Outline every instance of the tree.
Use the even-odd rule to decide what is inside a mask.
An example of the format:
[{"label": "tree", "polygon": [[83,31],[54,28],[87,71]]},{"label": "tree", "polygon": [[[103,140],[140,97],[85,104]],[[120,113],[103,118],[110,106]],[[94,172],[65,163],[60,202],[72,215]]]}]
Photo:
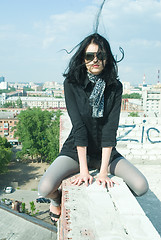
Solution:
[{"label": "tree", "polygon": [[16,89],[12,87],[13,88],[8,89],[10,90],[6,89],[0,89],[0,94],[4,93],[8,93],[16,91]]},{"label": "tree", "polygon": [[22,108],[23,107],[21,98],[18,98],[16,101],[17,107]]},{"label": "tree", "polygon": [[33,216],[35,209],[36,211],[36,207],[33,200],[32,202],[31,200],[30,205],[30,209]]},{"label": "tree", "polygon": [[60,133],[59,135],[60,129],[60,118],[61,114],[62,114],[60,110],[58,110],[58,111],[54,113],[54,120],[51,125],[50,129],[47,129],[48,148],[47,162],[48,160],[50,163],[53,162],[54,159],[58,156],[59,150],[59,137]]},{"label": "tree", "polygon": [[138,112],[132,112],[127,116],[132,117],[139,117],[139,116]]},{"label": "tree", "polygon": [[7,102],[3,104],[2,107],[5,108],[12,107],[10,108],[15,108],[15,103],[13,102]]},{"label": "tree", "polygon": [[129,98],[130,99],[141,99],[141,94],[137,93],[134,93],[130,94],[126,94],[122,95],[122,98],[125,99]]},{"label": "tree", "polygon": [[[59,118],[60,114],[52,112],[47,111],[43,111],[39,108],[35,108],[31,109],[30,108],[22,112],[18,115],[18,119],[19,121],[17,125],[16,124],[16,129],[15,136],[18,136],[20,141],[22,142],[22,151],[18,152],[18,153],[17,157],[21,157],[26,155],[31,156],[32,160],[35,157],[40,157],[42,161],[43,160],[50,161],[48,157],[53,155],[53,151],[58,148],[57,145],[59,145],[59,140],[56,132],[57,118]],[[55,116],[55,120],[56,121],[52,122],[52,117]],[[54,150],[52,150],[52,147],[54,147]],[[57,131],[59,131],[58,128],[57,126]]]},{"label": "tree", "polygon": [[11,160],[12,156],[12,152],[11,147],[12,147],[10,143],[9,143],[5,137],[1,138],[3,137],[0,137],[0,173],[2,173],[6,171],[7,170],[7,166],[8,164]]},{"label": "tree", "polygon": [[27,91],[33,91],[35,90],[29,87],[25,87],[22,89],[26,92]]}]

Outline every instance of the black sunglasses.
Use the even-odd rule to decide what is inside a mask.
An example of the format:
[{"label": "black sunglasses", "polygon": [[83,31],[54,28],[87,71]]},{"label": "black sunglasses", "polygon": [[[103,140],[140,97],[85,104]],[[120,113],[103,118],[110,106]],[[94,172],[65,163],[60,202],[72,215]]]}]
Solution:
[{"label": "black sunglasses", "polygon": [[106,60],[107,59],[106,54],[105,52],[86,52],[85,55],[85,59],[88,61],[92,61],[96,56],[98,60]]}]

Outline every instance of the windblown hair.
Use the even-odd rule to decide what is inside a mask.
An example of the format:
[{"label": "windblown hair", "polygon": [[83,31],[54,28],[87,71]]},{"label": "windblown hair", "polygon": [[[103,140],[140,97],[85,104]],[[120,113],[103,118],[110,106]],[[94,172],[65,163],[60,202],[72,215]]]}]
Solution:
[{"label": "windblown hair", "polygon": [[87,70],[85,65],[84,58],[86,49],[90,43],[93,43],[98,45],[98,51],[105,51],[107,59],[103,70],[101,74],[101,76],[105,81],[107,85],[108,85],[117,81],[118,70],[117,67],[117,63],[111,51],[110,45],[108,41],[103,37],[97,33],[95,33],[86,37],[81,43],[77,45],[74,49],[79,46],[78,50],[76,52],[71,59],[69,63],[69,65],[64,74],[65,77],[68,78],[69,82],[75,83],[81,85],[82,85],[85,79],[87,74]]}]

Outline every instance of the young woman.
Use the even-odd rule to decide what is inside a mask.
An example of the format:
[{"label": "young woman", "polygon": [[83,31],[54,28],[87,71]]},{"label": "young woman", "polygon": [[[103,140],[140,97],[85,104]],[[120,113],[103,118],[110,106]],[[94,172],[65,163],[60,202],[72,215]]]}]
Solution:
[{"label": "young woman", "polygon": [[72,58],[69,64],[68,71],[65,75],[64,88],[67,111],[70,117],[72,124],[72,129],[66,141],[65,142],[59,155],[54,161],[42,178],[39,185],[39,193],[40,195],[51,199],[50,212],[52,222],[57,221],[61,213],[60,202],[60,194],[58,189],[63,179],[73,174],[80,173],[77,178],[72,183],[78,186],[84,182],[87,186],[92,183],[93,179],[89,172],[89,168],[96,168],[100,170],[96,182],[104,186],[113,187],[114,181],[108,177],[108,173],[121,177],[135,194],[139,196],[145,193],[148,189],[148,185],[147,181],[140,171],[122,156],[116,149],[116,135],[118,127],[121,106],[122,84],[118,79],[117,70],[117,64],[112,54],[108,41],[103,37],[96,33],[85,38],[80,44],[79,48]]}]

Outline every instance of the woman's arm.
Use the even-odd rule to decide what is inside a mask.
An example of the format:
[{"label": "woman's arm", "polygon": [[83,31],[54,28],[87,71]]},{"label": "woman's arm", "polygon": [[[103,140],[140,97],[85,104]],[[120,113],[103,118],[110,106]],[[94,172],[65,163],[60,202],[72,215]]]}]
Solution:
[{"label": "woman's arm", "polygon": [[87,148],[85,147],[77,146],[77,149],[79,161],[80,169],[80,173],[86,173],[90,172],[88,171],[87,160],[87,155],[86,151],[87,153]]},{"label": "woman's arm", "polygon": [[104,147],[106,148],[102,148],[102,159],[100,171],[100,174],[105,175],[109,174],[108,173],[108,167],[111,154],[112,148],[113,147]]},{"label": "woman's arm", "polygon": [[119,184],[108,177],[108,167],[111,154],[112,148],[113,147],[105,147],[103,148],[102,149],[102,160],[101,165],[100,172],[96,180],[96,181],[99,185],[102,184],[104,188],[105,186],[106,188],[106,184],[108,187],[113,187],[113,185],[114,183]]},{"label": "woman's arm", "polygon": [[87,130],[85,125],[81,118],[76,101],[72,84],[68,83],[67,78],[64,83],[64,88],[66,104],[67,110],[71,120],[73,127],[73,131],[75,143],[75,145],[77,148],[78,157],[79,161],[80,169],[80,173],[78,177],[72,182],[73,184],[78,185],[82,184],[84,181],[87,186],[88,186],[88,183],[91,184],[93,179],[93,177],[89,174],[87,162],[87,149],[88,143]]},{"label": "woman's arm", "polygon": [[79,159],[80,170],[80,174],[72,183],[79,186],[80,185],[81,185],[84,181],[87,187],[89,182],[89,184],[92,184],[93,178],[89,173],[87,162],[87,147],[77,146],[78,157]]}]

